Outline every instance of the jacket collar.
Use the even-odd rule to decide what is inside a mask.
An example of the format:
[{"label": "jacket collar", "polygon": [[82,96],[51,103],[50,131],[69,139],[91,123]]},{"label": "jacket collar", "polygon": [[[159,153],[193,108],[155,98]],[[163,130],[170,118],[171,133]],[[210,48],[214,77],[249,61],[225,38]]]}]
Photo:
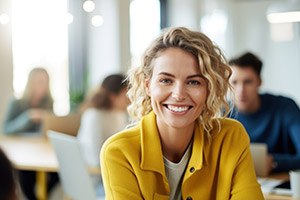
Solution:
[{"label": "jacket collar", "polygon": [[141,121],[141,155],[141,168],[147,170],[155,171],[163,175],[165,175],[163,158],[161,145],[160,138],[157,127],[156,122],[156,117],[153,111],[152,111],[144,117]]},{"label": "jacket collar", "polygon": [[[160,138],[157,127],[156,122],[156,118],[155,113],[152,111],[144,117],[141,121],[140,127],[141,139],[141,163],[140,165],[142,169],[147,170],[155,171],[165,176],[165,172],[163,158],[161,145]],[[197,170],[201,169],[203,165],[203,161],[205,164],[205,155],[204,145],[208,141],[204,142],[205,137],[204,136],[204,132],[202,127],[197,121],[195,128],[193,140],[193,144],[192,153],[188,166],[193,166]]]},{"label": "jacket collar", "polygon": [[204,166],[202,165],[207,164],[206,159],[205,159],[207,156],[206,151],[209,144],[209,140],[205,140],[205,134],[202,126],[201,126],[199,121],[198,120],[195,124],[194,134],[193,141],[192,155],[191,155],[188,166],[194,167],[196,171],[197,170],[199,170]]}]

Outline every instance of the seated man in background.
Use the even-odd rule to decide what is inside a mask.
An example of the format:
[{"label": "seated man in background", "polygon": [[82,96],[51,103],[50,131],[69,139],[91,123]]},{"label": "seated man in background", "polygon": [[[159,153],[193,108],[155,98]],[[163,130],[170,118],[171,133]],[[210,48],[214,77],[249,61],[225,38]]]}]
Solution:
[{"label": "seated man in background", "polygon": [[268,168],[269,172],[288,171],[294,169],[300,169],[300,111],[298,106],[292,99],[281,96],[276,96],[269,94],[259,94],[259,88],[262,82],[260,75],[262,67],[262,61],[256,56],[250,53],[245,53],[245,54],[237,58],[232,59],[228,62],[232,69],[233,73],[230,79],[235,91],[235,108],[231,117],[240,121],[245,127],[249,135],[251,142],[266,143],[270,154],[268,157]]}]

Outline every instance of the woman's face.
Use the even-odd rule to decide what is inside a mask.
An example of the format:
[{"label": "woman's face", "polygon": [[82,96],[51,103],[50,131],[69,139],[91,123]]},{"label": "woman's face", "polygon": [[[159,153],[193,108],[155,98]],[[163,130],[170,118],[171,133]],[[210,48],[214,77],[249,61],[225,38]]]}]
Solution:
[{"label": "woman's face", "polygon": [[34,76],[32,80],[32,83],[33,95],[38,98],[42,98],[46,96],[48,93],[49,84],[49,80],[48,76],[45,72],[39,71],[41,72],[36,72],[36,74],[34,74]]},{"label": "woman's face", "polygon": [[124,89],[117,94],[118,95],[112,94],[112,105],[113,109],[118,110],[126,111],[126,109],[130,102],[126,94],[127,94],[127,88],[124,88]]},{"label": "woman's face", "polygon": [[159,55],[154,61],[153,73],[151,80],[146,79],[145,83],[147,95],[151,98],[152,107],[157,117],[158,126],[162,125],[166,127],[183,128],[193,126],[195,121],[200,115],[205,105],[208,92],[207,83],[203,76],[201,75],[197,59],[194,55],[179,48],[168,48]]}]

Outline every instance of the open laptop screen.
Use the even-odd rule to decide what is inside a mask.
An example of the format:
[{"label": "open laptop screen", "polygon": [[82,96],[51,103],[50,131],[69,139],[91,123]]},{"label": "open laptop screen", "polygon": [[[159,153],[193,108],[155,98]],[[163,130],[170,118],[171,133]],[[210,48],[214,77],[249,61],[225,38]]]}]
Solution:
[{"label": "open laptop screen", "polygon": [[257,176],[267,176],[267,153],[268,151],[267,144],[263,143],[250,143],[250,149],[252,156],[254,164],[255,170]]}]

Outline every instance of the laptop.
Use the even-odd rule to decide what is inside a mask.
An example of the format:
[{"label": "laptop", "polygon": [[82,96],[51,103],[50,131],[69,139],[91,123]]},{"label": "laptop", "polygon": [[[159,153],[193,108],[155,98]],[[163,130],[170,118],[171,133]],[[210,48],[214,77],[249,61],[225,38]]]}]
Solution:
[{"label": "laptop", "polygon": [[85,199],[94,200],[102,200],[106,197],[103,196],[97,197],[96,191],[93,184],[83,157],[81,152],[81,148],[78,142],[76,137],[50,130],[48,130],[48,135],[56,153],[59,165],[59,174],[65,194],[73,199],[80,200],[87,200]]},{"label": "laptop", "polygon": [[254,164],[256,175],[259,177],[263,177],[268,175],[267,166],[267,159],[268,151],[267,144],[263,143],[250,143],[250,149],[252,156]]}]

